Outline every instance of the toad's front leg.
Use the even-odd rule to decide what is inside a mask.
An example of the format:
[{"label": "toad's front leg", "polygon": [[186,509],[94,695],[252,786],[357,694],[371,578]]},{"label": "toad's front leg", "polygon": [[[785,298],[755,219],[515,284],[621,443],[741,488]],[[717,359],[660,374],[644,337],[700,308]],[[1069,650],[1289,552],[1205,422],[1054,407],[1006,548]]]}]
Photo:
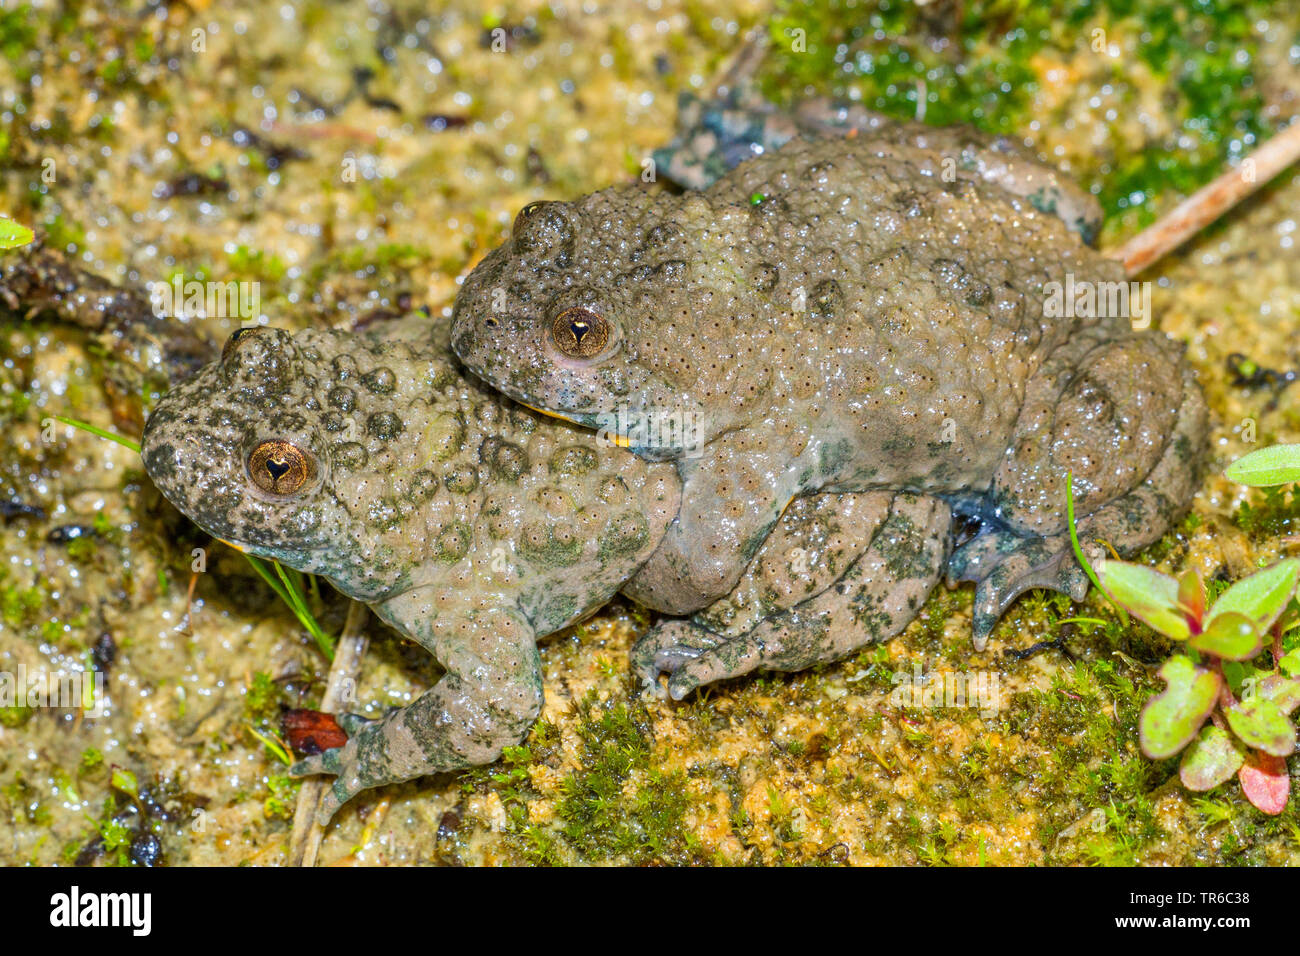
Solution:
[{"label": "toad's front leg", "polygon": [[727,434],[708,444],[698,458],[682,458],[677,464],[682,483],[681,508],[653,555],[624,588],[624,593],[643,605],[665,613],[683,615],[702,609],[729,594],[794,497],[807,489],[807,478],[816,471],[783,445],[781,436],[758,429],[742,429]]},{"label": "toad's front leg", "polygon": [[542,710],[543,694],[540,664],[532,627],[516,609],[492,608],[426,617],[420,601],[408,593],[376,609],[388,620],[424,646],[445,666],[447,673],[414,703],[369,722],[348,714],[340,722],[351,736],[345,745],[302,760],[289,769],[293,777],[327,773],[337,777],[320,804],[317,820],[324,826],[344,803],[364,789],[494,761],[505,747],[520,743]]}]

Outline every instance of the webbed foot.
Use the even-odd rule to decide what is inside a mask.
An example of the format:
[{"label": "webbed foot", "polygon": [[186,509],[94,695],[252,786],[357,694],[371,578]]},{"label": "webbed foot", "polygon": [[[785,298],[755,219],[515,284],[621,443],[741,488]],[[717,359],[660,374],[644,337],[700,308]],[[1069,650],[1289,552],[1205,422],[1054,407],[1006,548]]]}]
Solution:
[{"label": "webbed foot", "polygon": [[[957,549],[947,563],[947,581],[951,585],[959,581],[976,581],[976,591],[973,616],[973,636],[975,650],[983,651],[998,620],[1013,601],[1026,591],[1037,588],[1048,588],[1068,595],[1077,601],[1086,597],[1089,581],[1086,574],[1076,562],[1068,536],[1041,538],[1024,537],[1000,529],[980,535]],[[1102,557],[1103,551],[1097,544],[1084,544],[1084,550],[1090,561]]]},{"label": "webbed foot", "polygon": [[660,674],[673,675],[690,661],[697,659],[728,641],[726,636],[684,620],[671,620],[659,624],[638,641],[631,653],[632,672],[641,678],[644,689],[662,698],[669,695],[658,681]]},{"label": "webbed foot", "polygon": [[298,777],[325,774],[335,775],[336,779],[322,797],[317,813],[317,823],[324,827],[342,806],[363,790],[406,778],[394,775],[386,755],[386,733],[385,720],[369,720],[354,714],[338,715],[337,721],[349,736],[346,744],[300,760],[289,768],[289,776]]}]

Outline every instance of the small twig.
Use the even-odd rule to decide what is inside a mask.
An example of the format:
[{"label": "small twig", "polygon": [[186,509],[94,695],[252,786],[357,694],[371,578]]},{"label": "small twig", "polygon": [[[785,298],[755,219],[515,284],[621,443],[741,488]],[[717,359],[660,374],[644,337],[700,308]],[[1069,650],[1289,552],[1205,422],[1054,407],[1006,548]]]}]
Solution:
[{"label": "small twig", "polygon": [[[332,714],[344,703],[351,689],[355,687],[368,641],[364,631],[367,614],[367,605],[354,600],[350,605],[342,633],[336,647],[326,690],[321,701],[321,711]],[[295,808],[294,823],[290,840],[289,861],[290,866],[313,867],[315,863],[324,831],[316,822],[316,814],[323,792],[333,782],[329,777],[314,776],[303,781]]]},{"label": "small twig", "polygon": [[1105,252],[1107,256],[1123,263],[1128,276],[1134,276],[1177,247],[1300,158],[1300,119],[1294,119],[1288,128],[1274,136],[1244,159],[1241,165],[1226,172],[1181,203],[1165,216],[1118,248]]}]

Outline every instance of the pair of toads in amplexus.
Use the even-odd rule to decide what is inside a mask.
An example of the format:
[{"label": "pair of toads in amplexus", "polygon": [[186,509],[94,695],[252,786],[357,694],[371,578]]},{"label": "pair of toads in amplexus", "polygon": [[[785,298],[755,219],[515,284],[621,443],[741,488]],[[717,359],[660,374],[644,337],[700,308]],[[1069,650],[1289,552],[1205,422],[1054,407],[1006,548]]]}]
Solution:
[{"label": "pair of toads in amplexus", "polygon": [[372,721],[345,714],[346,745],[300,761],[293,773],[337,775],[319,811],[324,821],[361,789],[488,762],[523,738],[544,704],[537,640],[590,615],[619,591],[663,615],[633,648],[631,667],[652,687],[680,699],[705,684],[761,670],[791,671],[840,658],[902,632],[938,582],[974,582],[973,638],[980,651],[1007,606],[1029,588],[1052,588],[1082,600],[1089,583],[1072,550],[1067,519],[1067,479],[1084,552],[1099,558],[1103,541],[1127,555],[1157,540],[1187,511],[1206,464],[1207,408],[1179,344],[1122,314],[1050,308],[1052,289],[1124,282],[1124,268],[1089,245],[1101,216],[1094,198],[1007,140],[807,103],[795,116],[722,104],[703,110],[663,164],[686,188],[639,183],[522,208],[508,239],[468,273],[448,319],[418,313],[358,331],[249,327],[232,334],[220,358],[162,398],[146,425],[142,452],[149,475],[169,500],[205,530],[247,552],[322,576],[437,657],[446,674],[415,702]]}]

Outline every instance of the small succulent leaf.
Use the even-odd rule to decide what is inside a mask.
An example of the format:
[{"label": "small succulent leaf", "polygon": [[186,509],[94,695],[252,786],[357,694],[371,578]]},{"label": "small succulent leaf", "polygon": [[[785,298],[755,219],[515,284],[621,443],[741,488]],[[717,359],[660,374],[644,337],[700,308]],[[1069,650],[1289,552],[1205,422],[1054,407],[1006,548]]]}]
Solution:
[{"label": "small succulent leaf", "polygon": [[1290,780],[1285,759],[1264,753],[1251,753],[1238,771],[1238,775],[1244,794],[1256,808],[1269,815],[1279,815],[1286,807],[1289,796]]},{"label": "small succulent leaf", "polygon": [[132,771],[118,767],[114,767],[111,774],[110,785],[114,788],[134,798],[138,798],[138,784],[136,775]]},{"label": "small succulent leaf", "polygon": [[1185,613],[1180,608],[1178,602],[1179,584],[1173,578],[1148,567],[1121,561],[1102,560],[1095,563],[1095,570],[1104,589],[1113,600],[1157,631],[1177,640],[1186,640],[1191,632]]},{"label": "small succulent leaf", "polygon": [[1203,619],[1206,606],[1206,594],[1203,582],[1195,570],[1189,569],[1178,580],[1177,601],[1190,618],[1198,622]]},{"label": "small succulent leaf", "polygon": [[1289,715],[1300,705],[1300,678],[1285,677],[1280,675],[1268,675],[1259,681],[1256,690],[1257,695],[1276,704],[1283,713]]},{"label": "small succulent leaf", "polygon": [[1195,649],[1227,660],[1244,661],[1254,657],[1263,646],[1264,641],[1249,618],[1236,612],[1227,612],[1213,616],[1202,633],[1191,636],[1188,644]]},{"label": "small succulent leaf", "polygon": [[0,250],[14,249],[31,243],[35,237],[32,230],[15,221],[0,216]]},{"label": "small succulent leaf", "polygon": [[1175,755],[1192,740],[1214,707],[1220,690],[1220,679],[1216,673],[1194,665],[1187,656],[1177,655],[1166,661],[1158,672],[1168,685],[1164,691],[1150,699],[1144,706],[1139,719],[1139,734],[1142,752],[1150,759],[1163,759]]},{"label": "small succulent leaf", "polygon": [[1225,476],[1237,483],[1257,487],[1270,486],[1300,481],[1300,444],[1278,444],[1254,451],[1231,463],[1225,471]]},{"label": "small succulent leaf", "polygon": [[1275,756],[1284,757],[1293,752],[1295,745],[1295,730],[1287,716],[1278,704],[1257,693],[1238,704],[1225,708],[1225,715],[1232,730],[1243,742],[1264,752]]},{"label": "small succulent leaf", "polygon": [[1279,660],[1278,665],[1282,673],[1289,677],[1295,677],[1300,676],[1300,646],[1288,652]]},{"label": "small succulent leaf", "polygon": [[1212,724],[1202,728],[1199,735],[1185,750],[1180,764],[1179,777],[1187,789],[1199,792],[1207,791],[1231,778],[1240,768],[1246,757],[1245,748],[1229,733]]},{"label": "small succulent leaf", "polygon": [[1257,572],[1235,583],[1222,594],[1209,611],[1205,624],[1207,628],[1216,616],[1230,612],[1240,613],[1251,619],[1261,634],[1267,630],[1287,606],[1300,580],[1300,559],[1286,559],[1271,567]]}]

